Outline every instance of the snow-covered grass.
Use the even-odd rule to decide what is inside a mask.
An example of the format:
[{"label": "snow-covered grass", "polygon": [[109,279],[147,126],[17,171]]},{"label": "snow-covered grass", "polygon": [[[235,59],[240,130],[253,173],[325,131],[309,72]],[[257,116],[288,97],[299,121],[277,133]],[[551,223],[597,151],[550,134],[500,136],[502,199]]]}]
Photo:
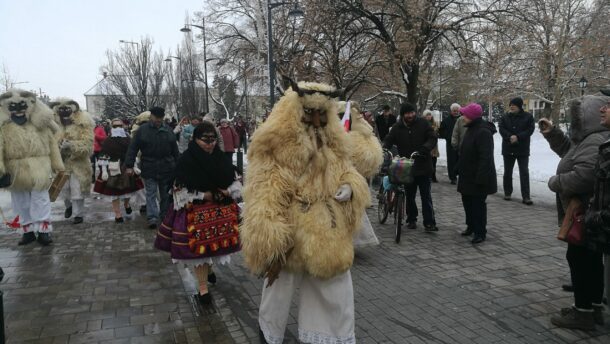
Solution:
[{"label": "snow-covered grass", "polygon": [[[547,188],[547,183],[549,178],[554,175],[560,159],[550,148],[548,143],[537,128],[531,138],[530,155],[529,163],[530,181],[531,196],[534,201],[550,204],[555,203],[555,194]],[[499,193],[503,195],[502,179],[504,172],[504,164],[503,157],[501,153],[502,143],[502,139],[498,131],[494,136],[494,157],[496,169],[498,176]],[[513,198],[519,199],[520,195],[520,190],[518,164],[516,162],[513,171]],[[439,140],[439,150],[440,154],[439,161],[439,165],[446,166],[446,148],[444,140]],[[440,166],[439,171],[446,174],[446,168]]]}]

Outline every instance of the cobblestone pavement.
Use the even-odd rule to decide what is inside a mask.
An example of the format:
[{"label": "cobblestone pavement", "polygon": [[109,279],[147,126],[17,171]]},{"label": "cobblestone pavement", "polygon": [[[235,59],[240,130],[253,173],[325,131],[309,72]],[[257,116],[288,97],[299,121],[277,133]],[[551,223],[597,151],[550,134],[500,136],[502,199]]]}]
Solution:
[{"label": "cobblestone pavement", "polygon": [[[356,302],[356,335],[359,343],[610,343],[610,315],[605,326],[589,333],[554,328],[549,321],[549,316],[572,303],[571,295],[560,290],[560,285],[569,280],[564,245],[555,239],[555,208],[545,205],[525,206],[515,201],[507,202],[495,195],[489,199],[488,241],[475,247],[458,234],[464,228],[461,201],[453,186],[443,182],[432,185],[439,233],[424,233],[420,220],[417,230],[405,230],[400,244],[394,244],[392,220],[385,225],[377,225],[375,207],[368,210],[382,244],[358,250],[352,271]],[[41,247],[35,243],[22,247],[16,246],[19,237],[5,229],[0,230],[0,263],[6,274],[0,288],[4,293],[5,323],[8,343],[257,343],[257,307],[260,300],[262,281],[250,275],[243,267],[241,255],[235,255],[231,266],[217,267],[218,285],[211,287],[215,305],[205,310],[195,305],[191,296],[195,290],[193,278],[187,269],[172,264],[167,254],[152,249],[154,232],[144,228],[145,222],[138,216],[124,224],[113,223],[109,204],[99,200],[88,200],[87,224],[74,226],[65,221],[56,223],[55,242],[51,247]],[[296,343],[296,308],[292,311],[285,343]],[[60,218],[63,211],[58,204],[53,217]]]}]

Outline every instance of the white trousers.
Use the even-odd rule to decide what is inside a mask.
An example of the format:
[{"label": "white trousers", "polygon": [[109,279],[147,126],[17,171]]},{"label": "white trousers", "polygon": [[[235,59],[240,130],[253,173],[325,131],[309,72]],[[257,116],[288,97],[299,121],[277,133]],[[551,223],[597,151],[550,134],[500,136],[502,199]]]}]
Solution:
[{"label": "white trousers", "polygon": [[19,216],[22,230],[23,233],[32,232],[37,232],[48,233],[52,232],[52,225],[50,224],[51,212],[51,204],[48,191],[44,190],[45,191],[11,191],[11,200],[14,213]]},{"label": "white trousers", "polygon": [[322,280],[305,273],[293,273],[281,271],[278,279],[267,289],[267,280],[264,281],[259,316],[259,325],[268,343],[273,344],[282,344],[295,288],[299,288],[298,313],[298,323],[299,341],[304,343],[323,344],[350,344],[355,343],[355,321],[353,289],[351,275],[349,271],[328,280]]},{"label": "white trousers", "polygon": [[77,177],[73,174],[71,174],[69,180],[64,186],[61,192],[60,196],[64,199],[65,208],[72,207],[72,213],[74,217],[82,217],[84,209],[84,198],[81,192],[80,182]]}]

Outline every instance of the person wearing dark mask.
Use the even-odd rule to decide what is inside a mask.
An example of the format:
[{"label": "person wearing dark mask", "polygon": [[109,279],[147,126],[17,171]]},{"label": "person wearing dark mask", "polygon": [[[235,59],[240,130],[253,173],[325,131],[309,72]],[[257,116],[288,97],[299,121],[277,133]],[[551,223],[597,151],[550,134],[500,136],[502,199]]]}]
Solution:
[{"label": "person wearing dark mask", "polygon": [[502,153],[504,160],[504,174],[503,178],[504,200],[510,200],[513,190],[512,177],[514,164],[517,162],[519,166],[520,184],[521,188],[522,202],[527,205],[533,205],[530,196],[529,173],[530,138],[534,131],[535,125],[533,116],[529,113],[523,110],[523,100],[518,97],[510,100],[509,112],[502,117],[499,123],[499,131],[502,138]]},{"label": "person wearing dark mask", "polygon": [[[145,180],[146,200],[146,210],[149,229],[156,229],[159,221],[166,213],[169,203],[169,191],[172,185],[174,172],[179,153],[175,135],[170,127],[164,123],[165,110],[160,107],[154,107],[150,109],[150,120],[137,130],[128,150],[125,163],[127,175],[132,175],[137,153],[141,152],[140,164],[141,176]],[[161,197],[157,205],[157,193]]]},{"label": "person wearing dark mask", "polygon": [[405,157],[410,157],[415,152],[415,162],[412,169],[414,179],[414,183],[406,186],[407,200],[407,227],[415,230],[417,221],[418,211],[415,201],[417,190],[419,189],[422,205],[423,222],[426,231],[430,232],[438,231],[436,224],[431,193],[431,179],[433,172],[433,162],[431,151],[437,146],[437,137],[432,127],[427,120],[416,116],[416,109],[411,103],[405,103],[401,105],[400,114],[400,119],[391,129],[384,141],[384,148],[391,149],[393,145],[396,145],[400,156]]}]

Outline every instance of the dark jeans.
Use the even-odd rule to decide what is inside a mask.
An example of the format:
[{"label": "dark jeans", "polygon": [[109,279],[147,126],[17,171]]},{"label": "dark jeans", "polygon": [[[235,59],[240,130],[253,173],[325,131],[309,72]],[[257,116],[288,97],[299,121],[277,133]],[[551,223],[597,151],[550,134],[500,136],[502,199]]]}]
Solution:
[{"label": "dark jeans", "polygon": [[232,164],[233,164],[233,158],[232,160],[234,152],[225,152],[225,155],[228,161]]},{"label": "dark jeans", "polygon": [[521,189],[521,194],[523,199],[530,199],[529,171],[528,164],[529,160],[529,156],[519,156],[503,155],[504,161],[504,174],[503,179],[504,195],[511,195],[513,191],[512,177],[515,161],[517,161],[519,169]]},{"label": "dark jeans", "polygon": [[457,179],[457,167],[458,155],[458,151],[454,149],[450,142],[448,142],[446,146],[447,158],[447,166],[449,179],[452,181],[456,181]]},{"label": "dark jeans", "polygon": [[244,154],[247,154],[247,147],[248,143],[246,135],[242,135],[244,136],[240,136],[240,147],[243,147],[244,151]]},{"label": "dark jeans", "polygon": [[487,195],[462,195],[462,201],[465,213],[467,228],[472,230],[476,238],[486,238],[487,211],[486,202]]},{"label": "dark jeans", "polygon": [[436,180],[437,162],[438,158],[436,157],[432,157],[433,167],[433,180]]},{"label": "dark jeans", "polygon": [[[169,206],[170,198],[169,191],[173,182],[171,178],[163,179],[147,178],[144,180],[146,196],[146,205],[147,219],[149,224],[158,224],[159,219],[163,219]],[[157,205],[157,195],[159,195],[159,205]]]},{"label": "dark jeans", "polygon": [[429,176],[418,176],[414,178],[414,183],[407,186],[405,186],[406,192],[407,223],[417,222],[418,211],[415,199],[418,187],[419,189],[422,206],[422,212],[425,226],[432,225],[436,225],[431,192],[431,181]]},{"label": "dark jeans", "polygon": [[570,267],[570,271],[572,278],[572,282],[574,290],[575,307],[582,309],[592,309],[592,304],[601,304],[602,302],[604,287],[604,276],[603,257],[602,253],[591,251],[584,247],[571,244],[568,244],[568,248],[566,256]]}]

